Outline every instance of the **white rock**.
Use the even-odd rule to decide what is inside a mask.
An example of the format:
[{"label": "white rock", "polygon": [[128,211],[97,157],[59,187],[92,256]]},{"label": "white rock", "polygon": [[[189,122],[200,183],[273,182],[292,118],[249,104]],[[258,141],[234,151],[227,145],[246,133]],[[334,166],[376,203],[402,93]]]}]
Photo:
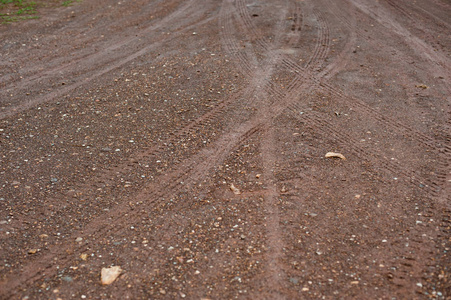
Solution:
[{"label": "white rock", "polygon": [[122,271],[121,267],[117,266],[114,266],[110,268],[102,268],[101,273],[101,283],[104,285],[108,285],[114,282],[117,278],[122,272]]}]

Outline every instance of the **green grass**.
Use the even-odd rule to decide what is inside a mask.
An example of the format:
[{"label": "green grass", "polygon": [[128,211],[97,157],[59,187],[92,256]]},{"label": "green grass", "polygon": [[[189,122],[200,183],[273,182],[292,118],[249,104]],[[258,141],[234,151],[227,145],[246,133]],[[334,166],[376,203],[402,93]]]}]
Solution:
[{"label": "green grass", "polygon": [[71,5],[75,2],[80,2],[83,0],[68,0],[61,2],[57,1],[35,0],[0,0],[0,23],[4,24],[14,22],[30,19],[38,19],[38,7],[49,6],[54,7],[60,5],[67,7]]},{"label": "green grass", "polygon": [[65,1],[61,4],[66,7],[67,7],[71,4],[72,4],[73,1],[71,0],[67,1]]},{"label": "green grass", "polygon": [[0,17],[1,23],[9,23],[27,19],[34,19],[39,18],[35,14],[37,13],[36,6],[37,8],[37,3],[33,1],[15,0],[0,0]]},{"label": "green grass", "polygon": [[73,2],[77,2],[78,3],[82,1],[83,0],[74,0],[76,1],[72,0],[69,0],[65,1],[61,4],[66,7],[70,6]]}]

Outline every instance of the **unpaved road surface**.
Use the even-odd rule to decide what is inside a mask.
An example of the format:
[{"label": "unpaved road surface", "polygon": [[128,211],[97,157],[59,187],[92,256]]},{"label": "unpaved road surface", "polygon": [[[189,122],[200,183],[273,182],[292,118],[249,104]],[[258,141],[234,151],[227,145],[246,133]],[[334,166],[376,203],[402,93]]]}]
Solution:
[{"label": "unpaved road surface", "polygon": [[[404,0],[223,0],[107,1],[93,0],[67,7],[46,9],[41,18],[0,27],[0,299],[183,299],[450,299],[451,112],[450,101],[451,3],[445,0],[408,1]],[[100,285],[100,269],[119,265],[124,272],[110,285]],[[327,152],[340,152],[346,159],[324,157]]]}]

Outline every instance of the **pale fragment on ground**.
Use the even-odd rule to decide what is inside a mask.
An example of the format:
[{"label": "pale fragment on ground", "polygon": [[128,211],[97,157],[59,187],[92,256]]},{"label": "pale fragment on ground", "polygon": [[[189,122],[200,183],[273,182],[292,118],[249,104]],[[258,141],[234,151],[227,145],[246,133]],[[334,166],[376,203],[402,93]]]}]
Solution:
[{"label": "pale fragment on ground", "polygon": [[418,88],[426,89],[429,88],[427,85],[423,84],[419,84],[415,86]]},{"label": "pale fragment on ground", "polygon": [[120,274],[121,274],[122,270],[119,266],[114,266],[110,268],[102,268],[101,273],[101,283],[104,285],[108,285],[114,282]]},{"label": "pale fragment on ground", "polygon": [[231,191],[235,194],[237,195],[241,194],[240,190],[237,188],[232,184],[230,186]]},{"label": "pale fragment on ground", "polygon": [[346,160],[345,156],[340,153],[331,152],[327,152],[329,153],[326,153],[325,157],[328,158],[339,158],[345,160]]}]

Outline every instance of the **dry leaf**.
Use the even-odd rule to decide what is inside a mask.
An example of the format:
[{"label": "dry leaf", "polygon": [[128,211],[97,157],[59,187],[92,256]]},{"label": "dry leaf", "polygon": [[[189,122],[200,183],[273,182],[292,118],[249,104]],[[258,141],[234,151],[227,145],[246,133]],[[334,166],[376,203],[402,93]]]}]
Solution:
[{"label": "dry leaf", "polygon": [[345,156],[340,153],[329,152],[324,156],[327,158],[331,158],[331,157],[335,158],[339,158],[345,160],[346,160]]},{"label": "dry leaf", "polygon": [[102,268],[101,273],[101,283],[104,285],[108,285],[114,282],[120,274],[121,274],[122,270],[119,266],[114,266],[110,268]]},{"label": "dry leaf", "polygon": [[240,190],[237,188],[232,184],[230,186],[231,191],[235,194],[237,195],[241,194]]}]

